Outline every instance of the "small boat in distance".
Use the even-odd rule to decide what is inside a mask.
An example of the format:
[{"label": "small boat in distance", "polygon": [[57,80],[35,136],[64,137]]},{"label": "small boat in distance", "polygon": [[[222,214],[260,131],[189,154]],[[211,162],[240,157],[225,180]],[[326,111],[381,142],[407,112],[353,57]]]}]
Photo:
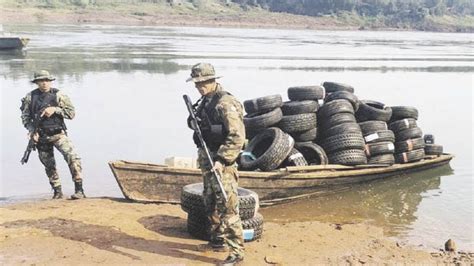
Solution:
[{"label": "small boat in distance", "polygon": [[0,50],[20,50],[24,48],[28,43],[29,42],[29,38],[25,38],[14,36],[10,36],[10,34],[3,31],[3,27],[4,26],[0,25]]},{"label": "small boat in distance", "polygon": [[[288,167],[269,172],[249,171],[239,171],[239,186],[255,191],[259,196],[261,205],[270,205],[313,195],[322,195],[329,192],[343,191],[350,188],[353,184],[391,177],[403,178],[403,175],[447,165],[454,156],[450,154],[444,154],[437,156],[428,155],[421,161],[403,164],[395,164],[390,166],[378,165],[345,166],[341,165],[324,165]],[[171,166],[125,161],[108,162],[110,167],[117,181],[122,192],[127,199],[138,202],[163,203],[180,203],[181,190],[183,186],[193,183],[203,182],[200,169],[169,167]]]}]

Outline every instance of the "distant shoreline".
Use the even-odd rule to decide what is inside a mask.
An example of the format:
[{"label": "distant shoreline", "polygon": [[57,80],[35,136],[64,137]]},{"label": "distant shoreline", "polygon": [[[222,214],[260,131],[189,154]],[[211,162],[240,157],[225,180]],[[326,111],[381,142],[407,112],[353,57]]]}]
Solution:
[{"label": "distant shoreline", "polygon": [[[87,24],[110,25],[151,26],[190,26],[217,27],[224,28],[228,27],[239,28],[296,29],[321,30],[336,30],[340,31],[349,30],[394,31],[418,31],[417,29],[411,28],[392,28],[384,26],[373,26],[367,27],[353,22],[351,23],[343,22],[340,18],[334,17],[314,17],[294,15],[285,13],[275,13],[264,11],[255,12],[219,13],[175,13],[166,12],[150,13],[151,14],[125,11],[109,10],[81,9],[50,9],[33,7],[20,9],[0,7],[0,23],[5,24]],[[437,32],[459,32],[459,28],[444,25],[436,30],[431,30]],[[464,29],[460,32],[471,32],[471,29]]]}]

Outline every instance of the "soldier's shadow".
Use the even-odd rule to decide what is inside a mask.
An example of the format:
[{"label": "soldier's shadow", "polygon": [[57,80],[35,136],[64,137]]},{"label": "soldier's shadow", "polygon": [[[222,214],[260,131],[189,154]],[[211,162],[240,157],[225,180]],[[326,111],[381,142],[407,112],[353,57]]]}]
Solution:
[{"label": "soldier's shadow", "polygon": [[[86,243],[96,248],[112,252],[126,256],[133,259],[140,260],[140,257],[117,249],[116,247],[122,247],[128,249],[146,252],[183,259],[195,260],[207,263],[216,264],[217,260],[209,257],[197,255],[189,251],[196,251],[196,245],[167,241],[149,240],[142,238],[129,235],[120,231],[114,227],[88,224],[74,220],[51,217],[50,218],[35,220],[19,220],[1,224],[1,226],[8,228],[31,227],[49,231],[55,236],[75,241]],[[183,218],[168,216],[164,217],[153,217],[163,222],[163,219],[171,219],[177,221],[177,227],[171,230],[162,228],[155,232],[161,233],[167,232],[173,237],[189,238],[186,231],[178,228],[187,222]],[[146,224],[150,227],[150,223],[141,221]],[[155,231],[156,226],[149,230]]]}]

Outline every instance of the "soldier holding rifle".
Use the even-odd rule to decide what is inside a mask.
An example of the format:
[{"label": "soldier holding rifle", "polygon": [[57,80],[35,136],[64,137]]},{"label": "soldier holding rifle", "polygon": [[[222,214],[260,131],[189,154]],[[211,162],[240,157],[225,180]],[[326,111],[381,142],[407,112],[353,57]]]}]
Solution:
[{"label": "soldier holding rifle", "polygon": [[66,134],[66,127],[63,119],[73,119],[75,115],[75,110],[68,96],[57,89],[50,86],[54,79],[47,70],[42,70],[34,73],[34,78],[31,82],[36,84],[38,88],[28,93],[22,100],[21,110],[22,112],[21,116],[23,124],[28,131],[30,141],[21,162],[26,164],[30,151],[36,146],[41,163],[45,166],[45,170],[51,186],[54,191],[53,199],[61,199],[63,196],[61,185],[58,173],[57,173],[53,147],[60,151],[68,165],[75,185],[75,192],[70,199],[78,199],[85,198],[82,185],[82,171],[80,158],[75,151],[71,141]]},{"label": "soldier holding rifle", "polygon": [[191,77],[186,81],[193,81],[199,92],[202,96],[198,102],[192,106],[188,96],[184,95],[189,110],[193,112],[188,121],[191,128],[195,130],[194,140],[198,148],[198,163],[202,171],[204,187],[203,195],[206,214],[211,224],[210,233],[211,237],[208,247],[219,251],[229,249],[230,253],[224,262],[225,265],[233,265],[243,260],[244,255],[242,226],[240,218],[237,193],[238,183],[238,174],[236,164],[236,160],[244,144],[245,138],[245,130],[243,122],[243,109],[241,103],[233,96],[224,90],[220,84],[216,82],[217,77],[213,65],[206,63],[200,63],[192,66]]}]

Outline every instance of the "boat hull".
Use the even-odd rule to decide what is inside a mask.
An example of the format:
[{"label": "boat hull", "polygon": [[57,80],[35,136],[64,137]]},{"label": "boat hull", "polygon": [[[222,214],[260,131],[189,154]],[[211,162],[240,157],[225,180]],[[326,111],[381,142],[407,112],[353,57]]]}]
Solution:
[{"label": "boat hull", "polygon": [[[441,166],[448,164],[454,156],[447,154],[428,157],[421,161],[407,164],[397,164],[390,166],[365,166],[355,167],[334,165],[299,167],[290,167],[271,172],[239,171],[239,186],[255,191],[259,195],[261,204],[272,204],[317,194],[321,194],[349,189],[351,185],[389,177],[400,176]],[[123,161],[108,162],[111,169],[125,197],[130,200],[142,202],[180,203],[181,188],[188,184],[202,182],[201,170],[197,169],[174,168],[162,165]]]}]

